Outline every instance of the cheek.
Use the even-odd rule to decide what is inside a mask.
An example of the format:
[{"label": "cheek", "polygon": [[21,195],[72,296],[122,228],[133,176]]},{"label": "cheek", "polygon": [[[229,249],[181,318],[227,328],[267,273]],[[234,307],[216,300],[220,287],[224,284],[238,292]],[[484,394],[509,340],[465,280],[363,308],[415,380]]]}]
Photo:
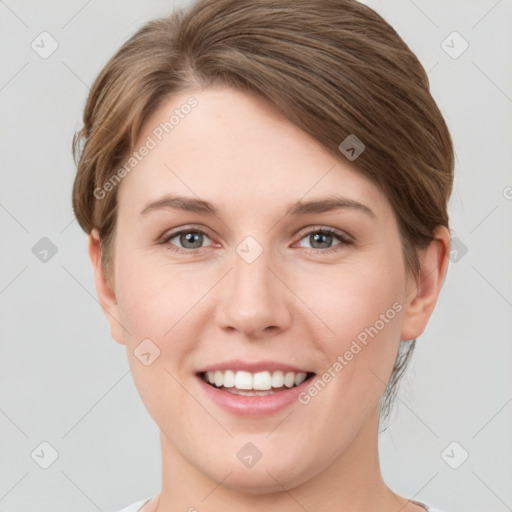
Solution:
[{"label": "cheek", "polygon": [[[309,325],[314,325],[314,337],[318,347],[324,355],[326,363],[324,371],[336,376],[335,383],[331,390],[344,391],[332,396],[333,400],[339,401],[369,399],[371,394],[375,402],[384,388],[393,367],[400,339],[404,277],[399,258],[396,266],[390,266],[387,258],[383,258],[379,264],[374,261],[365,264],[341,267],[334,273],[331,268],[329,274],[312,282],[304,281],[300,292],[321,322],[313,317]],[[317,285],[322,282],[328,283],[328,288],[322,288]],[[324,377],[329,380],[329,374]]]},{"label": "cheek", "polygon": [[[201,310],[203,304],[200,300],[212,285],[205,272],[191,279],[191,272],[183,266],[179,267],[161,263],[157,264],[149,258],[141,258],[139,262],[120,261],[117,274],[118,290],[118,304],[120,319],[129,332],[126,336],[126,346],[134,380],[149,409],[156,409],[160,394],[154,393],[155,389],[168,389],[172,394],[180,392],[178,385],[172,376],[177,378],[188,371],[189,361],[187,357],[195,348],[194,342],[198,338],[194,334],[202,329],[204,320]],[[151,361],[148,366],[143,363]]]},{"label": "cheek", "polygon": [[376,408],[383,394],[393,368],[400,340],[402,309],[400,290],[400,275],[393,282],[390,272],[386,275],[351,272],[337,280],[331,280],[332,286],[337,286],[337,291],[327,297],[316,295],[316,312],[335,333],[331,332],[318,322],[313,334],[316,345],[323,354],[325,363],[312,384],[300,398],[302,404],[312,408],[320,426],[310,434],[315,438],[339,436],[339,425],[346,425],[347,418],[353,418],[343,437],[339,437],[339,448],[350,439]]},{"label": "cheek", "polygon": [[160,264],[154,264],[151,258],[141,257],[138,261],[120,260],[116,274],[118,305],[120,316],[129,327],[130,332],[140,336],[140,334],[157,339],[163,339],[166,333],[171,329],[178,319],[185,314],[188,305],[189,310],[193,301],[197,302],[197,280],[191,281],[189,272],[181,268],[174,268]]},{"label": "cheek", "polygon": [[393,267],[388,264],[372,264],[341,265],[337,270],[332,267],[299,280],[300,286],[297,286],[297,294],[324,325],[324,334],[323,338],[327,339],[331,335],[333,339],[346,340],[355,337],[366,328],[373,325],[384,315],[389,311],[388,317],[395,320],[398,307],[393,305],[401,301],[403,296],[404,278],[403,273],[399,265]]},{"label": "cheek", "polygon": [[[187,397],[179,383],[187,369],[187,357],[193,348],[190,344],[191,337],[189,332],[193,324],[197,330],[198,322],[197,313],[193,306],[198,301],[200,289],[192,293],[189,278],[187,287],[187,273],[168,268],[156,270],[140,262],[140,265],[120,267],[119,278],[119,295],[118,306],[121,320],[128,330],[126,346],[133,379],[137,389],[148,411],[158,425],[174,425],[176,416],[184,416],[193,405],[185,406]],[[172,407],[168,407],[172,396]]]}]

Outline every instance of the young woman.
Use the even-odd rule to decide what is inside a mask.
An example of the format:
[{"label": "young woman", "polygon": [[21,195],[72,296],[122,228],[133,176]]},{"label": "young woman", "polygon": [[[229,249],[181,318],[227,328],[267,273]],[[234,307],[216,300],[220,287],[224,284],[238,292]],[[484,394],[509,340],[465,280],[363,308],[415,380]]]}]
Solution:
[{"label": "young woman", "polygon": [[200,0],[189,8],[145,25],[112,57],[93,84],[84,112],[84,126],[74,139],[78,168],[72,200],[78,221],[88,236],[97,292],[115,340],[126,346],[135,386],[160,431],[162,455],[162,488],[160,494],[130,505],[124,511],[231,511],[416,512],[436,509],[394,493],[382,480],[378,455],[379,421],[389,412],[400,376],[434,309],[447,270],[450,240],[447,209],[453,178],[453,150],[447,127],[430,93],[426,73],[406,44],[376,12],[353,0]]}]

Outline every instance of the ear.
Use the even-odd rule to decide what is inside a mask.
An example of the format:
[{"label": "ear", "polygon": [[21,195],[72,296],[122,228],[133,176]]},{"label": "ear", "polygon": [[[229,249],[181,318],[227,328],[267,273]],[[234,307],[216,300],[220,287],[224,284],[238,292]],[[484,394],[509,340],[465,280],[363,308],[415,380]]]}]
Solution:
[{"label": "ear", "polygon": [[114,290],[110,282],[105,274],[101,259],[101,248],[99,234],[95,227],[88,236],[88,245],[89,255],[92,263],[94,275],[95,285],[100,304],[105,314],[110,325],[111,334],[114,340],[121,344],[125,345],[124,334],[124,330],[120,322],[120,318],[118,306]]},{"label": "ear", "polygon": [[427,248],[420,251],[418,255],[420,266],[420,275],[416,281],[409,280],[409,287],[405,302],[401,335],[401,340],[410,340],[415,339],[423,333],[436,304],[447,271],[450,252],[450,234],[446,226],[438,226],[433,235],[433,239]]}]

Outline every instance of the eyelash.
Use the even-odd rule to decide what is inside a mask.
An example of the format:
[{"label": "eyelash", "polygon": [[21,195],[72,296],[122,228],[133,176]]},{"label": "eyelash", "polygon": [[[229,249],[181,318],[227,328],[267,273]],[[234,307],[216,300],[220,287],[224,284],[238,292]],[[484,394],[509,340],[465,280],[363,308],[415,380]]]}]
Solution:
[{"label": "eyelash", "polygon": [[[315,227],[315,228],[302,234],[299,241],[313,234],[321,233],[330,235],[338,239],[340,243],[332,247],[324,249],[314,248],[305,248],[308,252],[311,251],[318,254],[319,252],[326,253],[338,252],[343,246],[352,245],[354,242],[344,234],[332,228],[326,227]],[[181,248],[169,243],[170,240],[184,233],[195,233],[203,235],[209,238],[207,233],[202,229],[194,227],[188,227],[163,236],[160,242],[163,245],[167,245],[167,250],[177,253],[181,253],[191,255],[198,254],[209,247],[201,247],[193,249],[187,249]]]}]

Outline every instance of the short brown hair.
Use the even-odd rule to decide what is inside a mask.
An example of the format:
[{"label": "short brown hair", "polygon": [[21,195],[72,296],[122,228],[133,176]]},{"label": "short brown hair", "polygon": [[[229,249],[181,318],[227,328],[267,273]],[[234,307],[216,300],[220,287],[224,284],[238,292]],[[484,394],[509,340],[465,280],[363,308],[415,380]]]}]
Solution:
[{"label": "short brown hair", "polygon": [[[337,158],[343,158],[338,147],[348,136],[355,135],[366,148],[353,163],[355,168],[379,187],[389,200],[396,216],[401,236],[406,270],[417,279],[420,271],[417,250],[428,245],[437,226],[448,226],[447,203],[452,190],[454,160],[451,138],[444,120],[430,92],[427,74],[417,58],[392,27],[372,9],[353,0],[199,0],[187,8],[175,11],[170,16],[147,23],[130,38],[107,63],[93,84],[85,106],[82,129],[74,136],[73,149],[78,168],[73,190],[73,208],[79,224],[86,233],[98,228],[102,249],[102,260],[109,276],[117,207],[117,188],[100,200],[93,192],[108,181],[134,148],[144,122],[164,100],[179,92],[220,84],[257,93],[271,101],[293,123],[318,141]],[[402,344],[383,401],[383,409],[388,413],[400,378],[412,354],[414,343]]]}]

